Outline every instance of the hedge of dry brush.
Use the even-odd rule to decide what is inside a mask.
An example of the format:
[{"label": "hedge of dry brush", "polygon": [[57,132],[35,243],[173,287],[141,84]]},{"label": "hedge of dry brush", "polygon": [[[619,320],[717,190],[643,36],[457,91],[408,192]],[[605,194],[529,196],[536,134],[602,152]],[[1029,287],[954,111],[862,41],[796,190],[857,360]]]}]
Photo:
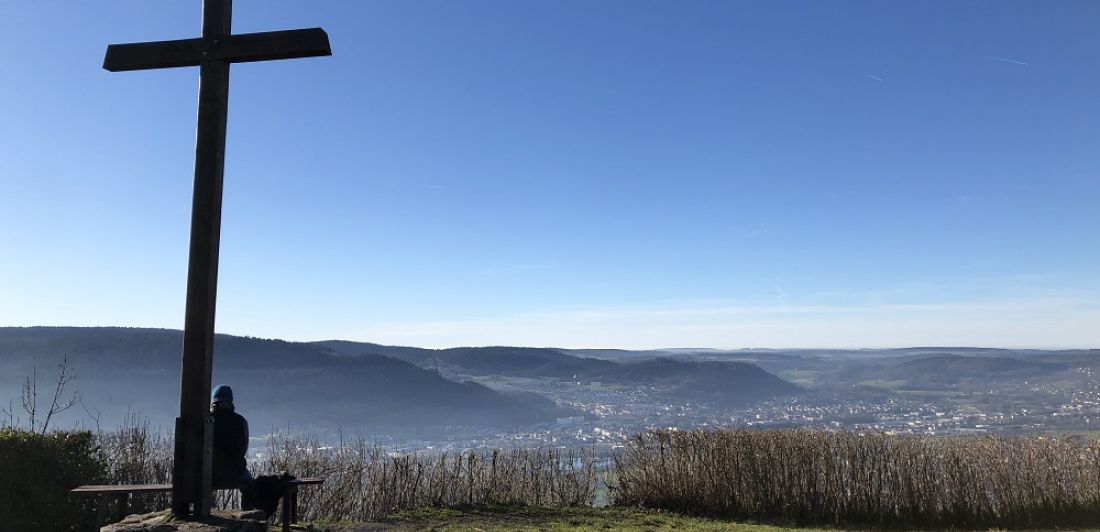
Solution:
[{"label": "hedge of dry brush", "polygon": [[[327,447],[314,439],[277,435],[271,437],[262,460],[250,465],[256,475],[286,471],[300,477],[319,476],[325,479],[323,486],[304,488],[299,493],[299,516],[305,521],[371,521],[399,511],[427,507],[452,507],[474,505],[496,505],[575,506],[593,504],[597,485],[596,456],[591,450],[545,449],[528,449],[445,452],[392,453],[359,437]],[[101,432],[98,436],[100,451],[107,464],[107,478],[109,483],[166,483],[171,481],[172,447],[170,435],[150,428],[148,423],[134,418],[112,432]],[[152,511],[169,507],[168,493],[135,494],[130,508],[135,512]],[[237,491],[218,491],[216,501],[221,508],[233,508],[239,503]]]},{"label": "hedge of dry brush", "polygon": [[596,457],[592,451],[553,448],[473,451],[454,453],[393,453],[359,438],[326,449],[314,441],[286,437],[272,437],[264,461],[255,468],[264,471],[289,471],[299,476],[322,476],[326,481],[321,489],[304,489],[299,493],[300,514],[304,520],[371,521],[399,511],[425,507],[452,507],[474,505],[499,505],[572,506],[591,505],[595,497],[597,482]]},{"label": "hedge of dry brush", "polygon": [[[171,434],[152,428],[147,419],[134,415],[129,415],[121,425],[110,431],[99,431],[96,436],[99,452],[106,464],[106,482],[112,484],[162,484],[171,482],[173,455],[173,444]],[[133,493],[130,507],[134,513],[159,510],[170,507],[170,494],[161,492]]]},{"label": "hedge of dry brush", "polygon": [[1096,522],[1100,517],[1100,443],[1077,437],[1058,439],[1039,437],[925,437],[799,429],[795,430],[654,431],[634,436],[614,461],[613,503],[688,513],[750,519],[821,523],[936,526],[1047,526]]}]

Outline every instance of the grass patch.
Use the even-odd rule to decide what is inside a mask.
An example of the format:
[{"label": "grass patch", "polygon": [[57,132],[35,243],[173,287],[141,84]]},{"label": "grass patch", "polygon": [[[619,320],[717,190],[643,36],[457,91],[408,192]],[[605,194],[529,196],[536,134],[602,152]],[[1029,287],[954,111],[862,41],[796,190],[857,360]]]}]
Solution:
[{"label": "grass patch", "polygon": [[909,382],[906,380],[896,380],[874,379],[859,382],[857,385],[880,388],[892,391],[898,391],[905,387]]},{"label": "grass patch", "polygon": [[[479,508],[421,509],[404,512],[378,522],[327,526],[315,525],[318,529],[342,532],[428,530],[457,532],[473,530],[494,531],[607,530],[626,531],[683,530],[751,532],[773,532],[791,529],[786,527],[738,523],[728,521],[684,516],[666,512],[617,507],[587,507],[553,508],[505,506],[493,506]],[[825,530],[821,529],[800,529],[805,530]]]}]

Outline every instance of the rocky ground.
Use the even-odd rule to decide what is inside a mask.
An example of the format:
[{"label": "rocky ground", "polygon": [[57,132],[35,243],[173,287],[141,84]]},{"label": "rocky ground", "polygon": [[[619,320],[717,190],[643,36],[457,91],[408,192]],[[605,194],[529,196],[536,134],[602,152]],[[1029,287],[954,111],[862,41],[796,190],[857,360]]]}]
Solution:
[{"label": "rocky ground", "polygon": [[102,532],[173,532],[177,531],[196,532],[264,532],[268,530],[266,515],[261,511],[244,511],[228,512],[216,510],[207,518],[191,521],[185,521],[174,518],[169,510],[144,514],[137,514],[128,516],[121,522],[100,528]]}]

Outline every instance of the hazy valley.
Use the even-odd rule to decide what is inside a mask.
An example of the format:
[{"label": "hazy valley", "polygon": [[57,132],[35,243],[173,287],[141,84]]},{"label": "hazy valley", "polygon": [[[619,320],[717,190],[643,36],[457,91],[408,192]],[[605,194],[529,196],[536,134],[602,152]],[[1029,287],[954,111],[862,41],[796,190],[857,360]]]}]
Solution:
[{"label": "hazy valley", "polygon": [[[340,432],[361,434],[394,446],[449,448],[510,445],[615,446],[628,434],[650,428],[811,426],[920,433],[1090,431],[1100,415],[1100,359],[1095,351],[1052,351],[961,348],[921,348],[874,350],[748,350],[678,349],[642,351],[498,347],[459,348],[436,350],[343,341],[297,342],[219,335],[216,340],[214,382],[231,384],[237,392],[239,408],[250,419],[256,437],[274,431],[316,434],[327,440]],[[12,416],[19,417],[21,385],[36,369],[40,396],[51,392],[58,364],[64,356],[77,378],[70,386],[84,401],[56,421],[61,426],[77,424],[113,426],[131,412],[146,416],[156,425],[169,427],[177,409],[180,331],[155,329],[36,327],[0,329],[0,395]]]}]

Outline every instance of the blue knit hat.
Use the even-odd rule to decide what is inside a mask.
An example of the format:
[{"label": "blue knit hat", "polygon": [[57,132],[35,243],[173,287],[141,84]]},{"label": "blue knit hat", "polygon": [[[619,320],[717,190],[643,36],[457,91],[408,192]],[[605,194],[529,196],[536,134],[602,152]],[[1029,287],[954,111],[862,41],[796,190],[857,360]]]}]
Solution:
[{"label": "blue knit hat", "polygon": [[230,386],[222,384],[215,387],[212,393],[212,403],[233,403],[233,393]]}]

